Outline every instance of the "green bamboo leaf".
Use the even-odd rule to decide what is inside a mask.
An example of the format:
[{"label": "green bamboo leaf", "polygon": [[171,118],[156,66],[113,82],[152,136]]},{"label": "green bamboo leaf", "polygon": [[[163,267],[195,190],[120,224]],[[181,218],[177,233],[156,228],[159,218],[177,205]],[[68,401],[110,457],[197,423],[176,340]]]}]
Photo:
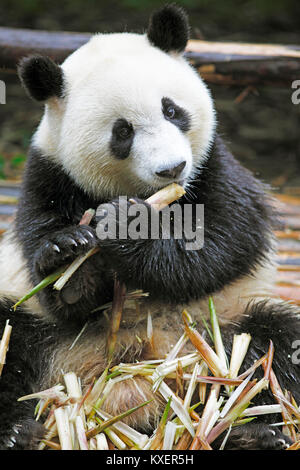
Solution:
[{"label": "green bamboo leaf", "polygon": [[49,285],[53,283],[62,275],[66,268],[66,266],[60,268],[56,271],[45,278],[38,284],[27,294],[21,298],[18,302],[14,304],[12,308],[16,311],[17,306],[21,305],[23,303],[28,300],[34,295]]},{"label": "green bamboo leaf", "polygon": [[[87,439],[89,439],[99,433],[103,432],[105,429],[119,421],[128,416],[142,407],[143,407],[149,404],[149,403],[153,401],[153,399],[151,399],[138,405],[104,422],[101,420],[101,423],[97,426],[93,428],[86,433],[87,437]],[[95,407],[94,410],[97,414],[97,410]],[[100,421],[97,417],[96,420]]]}]

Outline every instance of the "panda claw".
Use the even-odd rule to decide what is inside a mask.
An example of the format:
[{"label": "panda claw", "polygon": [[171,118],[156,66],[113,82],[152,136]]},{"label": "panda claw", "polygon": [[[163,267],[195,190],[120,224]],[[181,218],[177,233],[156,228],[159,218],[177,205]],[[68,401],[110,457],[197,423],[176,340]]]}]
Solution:
[{"label": "panda claw", "polygon": [[60,249],[57,244],[53,244],[52,248],[54,248],[52,249],[58,253],[60,253],[61,250]]},{"label": "panda claw", "polygon": [[284,439],[278,439],[278,443],[279,443],[283,446],[281,447],[286,447],[288,445]]}]

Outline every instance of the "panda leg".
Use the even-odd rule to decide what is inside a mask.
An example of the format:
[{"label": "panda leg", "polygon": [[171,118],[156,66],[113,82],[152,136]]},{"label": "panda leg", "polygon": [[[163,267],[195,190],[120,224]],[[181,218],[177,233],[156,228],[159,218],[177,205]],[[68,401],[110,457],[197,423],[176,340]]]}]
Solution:
[{"label": "panda leg", "polygon": [[[300,391],[299,387],[300,373],[300,311],[293,305],[283,302],[262,301],[262,302],[249,304],[240,323],[233,326],[228,326],[223,330],[225,347],[230,351],[233,335],[245,332],[251,335],[251,343],[241,372],[251,366],[254,361],[266,353],[271,339],[274,345],[274,357],[272,367],[282,389],[290,391],[296,401],[300,405]],[[282,420],[281,414],[260,415],[253,423],[232,428],[225,449],[283,449],[293,442],[282,433],[279,427],[269,425]],[[273,404],[277,402],[269,389],[260,393],[253,401],[253,405]],[[224,434],[213,444],[216,449],[224,438]],[[298,359],[296,347],[298,347]]]},{"label": "panda leg", "polygon": [[45,431],[43,425],[35,421],[34,416],[35,401],[31,400],[17,402],[18,398],[25,395],[39,390],[39,380],[41,376],[41,371],[45,366],[42,356],[43,352],[49,351],[49,337],[54,337],[50,334],[49,329],[31,314],[22,309],[18,309],[15,313],[11,308],[14,302],[8,299],[0,299],[0,338],[8,319],[12,329],[6,360],[0,380],[0,450],[25,450],[34,449],[37,443],[42,437]]}]

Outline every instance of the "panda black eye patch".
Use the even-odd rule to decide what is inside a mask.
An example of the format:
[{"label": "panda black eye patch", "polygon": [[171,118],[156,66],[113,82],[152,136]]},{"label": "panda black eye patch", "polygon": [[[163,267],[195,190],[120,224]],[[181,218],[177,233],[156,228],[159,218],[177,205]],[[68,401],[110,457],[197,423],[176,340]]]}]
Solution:
[{"label": "panda black eye patch", "polygon": [[182,132],[187,132],[190,128],[190,117],[188,112],[184,109],[175,104],[170,98],[164,97],[162,99],[162,111],[165,119],[177,126]]},{"label": "panda black eye patch", "polygon": [[119,159],[124,159],[128,157],[130,152],[134,137],[134,131],[133,126],[129,122],[124,119],[117,119],[113,125],[112,134],[110,145],[111,150],[115,157]]}]

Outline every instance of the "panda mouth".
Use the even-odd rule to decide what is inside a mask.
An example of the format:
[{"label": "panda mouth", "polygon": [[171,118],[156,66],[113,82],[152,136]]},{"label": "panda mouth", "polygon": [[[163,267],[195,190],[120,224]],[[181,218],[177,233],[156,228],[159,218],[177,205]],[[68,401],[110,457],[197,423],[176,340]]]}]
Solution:
[{"label": "panda mouth", "polygon": [[183,187],[184,187],[187,182],[187,178],[180,178],[178,179],[172,179],[162,182],[160,181],[156,186],[160,188],[162,188],[168,185],[175,183]]}]

